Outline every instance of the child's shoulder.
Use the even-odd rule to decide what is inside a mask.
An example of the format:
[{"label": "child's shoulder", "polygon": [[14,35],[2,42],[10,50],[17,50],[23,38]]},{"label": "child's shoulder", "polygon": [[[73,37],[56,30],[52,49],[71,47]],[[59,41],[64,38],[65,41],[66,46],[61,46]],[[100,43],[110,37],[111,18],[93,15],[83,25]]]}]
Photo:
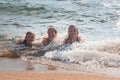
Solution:
[{"label": "child's shoulder", "polygon": [[43,41],[47,41],[48,39],[47,35],[46,37],[45,35],[42,39],[42,43]]},{"label": "child's shoulder", "polygon": [[85,37],[81,35],[81,36],[78,37],[81,42],[83,42],[87,39]]},{"label": "child's shoulder", "polygon": [[47,46],[48,40],[48,36],[47,38],[46,36],[42,38],[41,44],[45,46],[46,44]]},{"label": "child's shoulder", "polygon": [[22,39],[18,40],[17,39],[16,44],[23,44],[24,42],[24,40]]}]

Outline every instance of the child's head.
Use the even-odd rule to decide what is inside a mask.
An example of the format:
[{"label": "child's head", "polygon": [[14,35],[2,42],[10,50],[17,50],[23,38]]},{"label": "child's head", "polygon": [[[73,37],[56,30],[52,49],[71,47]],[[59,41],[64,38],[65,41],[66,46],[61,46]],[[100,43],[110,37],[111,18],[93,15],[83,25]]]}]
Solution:
[{"label": "child's head", "polygon": [[68,29],[68,36],[72,38],[75,37],[77,37],[79,33],[78,28],[74,25],[70,25]]},{"label": "child's head", "polygon": [[54,39],[57,35],[57,31],[54,27],[53,29],[53,26],[50,26],[48,29],[47,34],[48,32],[48,37],[50,40]]},{"label": "child's head", "polygon": [[35,39],[35,34],[29,31],[29,32],[26,33],[25,39],[25,43],[32,43]]}]

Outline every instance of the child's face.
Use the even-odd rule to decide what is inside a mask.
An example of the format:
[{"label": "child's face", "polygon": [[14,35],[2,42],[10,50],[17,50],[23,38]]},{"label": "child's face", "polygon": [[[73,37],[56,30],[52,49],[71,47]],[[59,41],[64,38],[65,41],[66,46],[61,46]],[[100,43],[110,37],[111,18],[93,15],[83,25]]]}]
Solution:
[{"label": "child's face", "polygon": [[26,36],[26,43],[30,43],[34,41],[34,35],[30,33],[27,35]]},{"label": "child's face", "polygon": [[50,29],[48,32],[48,38],[52,40],[53,39],[56,37],[56,34],[54,30]]},{"label": "child's face", "polygon": [[76,28],[74,27],[70,27],[68,31],[68,35],[71,37],[77,37],[78,36],[78,32]]}]

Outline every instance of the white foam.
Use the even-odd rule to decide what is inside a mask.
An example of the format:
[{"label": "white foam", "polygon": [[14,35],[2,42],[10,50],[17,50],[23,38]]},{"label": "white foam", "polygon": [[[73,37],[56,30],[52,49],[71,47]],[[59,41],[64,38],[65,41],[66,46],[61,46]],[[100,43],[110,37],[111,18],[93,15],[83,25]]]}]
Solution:
[{"label": "white foam", "polygon": [[[81,66],[83,70],[83,68],[85,68],[84,71],[89,71],[91,72],[104,74],[120,77],[120,69],[119,71],[120,65],[120,52],[119,54],[120,48],[120,39],[116,39],[118,40],[109,40],[97,41],[91,42],[91,41],[84,43],[78,44],[80,43],[75,43],[71,45],[67,45],[67,46],[65,45],[61,47],[61,49],[53,51],[47,52],[44,57],[47,58],[55,60],[59,60],[68,64],[70,63],[74,64],[78,64],[80,66],[76,68],[74,66],[74,70],[81,70]],[[67,67],[67,69],[72,69],[69,67]],[[111,70],[113,71],[108,71]]]},{"label": "white foam", "polygon": [[120,20],[117,20],[119,21],[115,24],[114,29],[119,30],[120,30]]}]

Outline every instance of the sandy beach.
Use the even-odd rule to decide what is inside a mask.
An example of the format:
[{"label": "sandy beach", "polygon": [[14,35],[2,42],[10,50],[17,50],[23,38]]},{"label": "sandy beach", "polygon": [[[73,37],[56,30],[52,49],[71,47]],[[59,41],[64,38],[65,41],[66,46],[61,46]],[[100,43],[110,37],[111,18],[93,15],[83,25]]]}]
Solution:
[{"label": "sandy beach", "polygon": [[29,72],[0,72],[1,78],[0,76],[0,80],[120,80],[120,78],[116,78],[108,76],[98,75],[86,73],[82,73],[72,72],[49,72],[51,71],[45,72],[33,72],[29,71],[31,72],[27,71]]}]

